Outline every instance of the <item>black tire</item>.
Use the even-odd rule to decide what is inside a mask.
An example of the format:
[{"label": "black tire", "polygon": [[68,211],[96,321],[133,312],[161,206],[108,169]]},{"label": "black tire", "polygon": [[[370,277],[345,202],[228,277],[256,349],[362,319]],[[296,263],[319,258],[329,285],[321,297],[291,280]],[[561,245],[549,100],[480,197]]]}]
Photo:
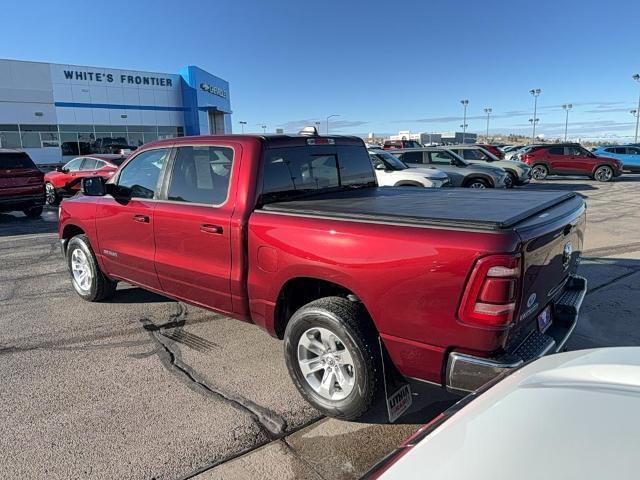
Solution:
[{"label": "black tire", "polygon": [[541,164],[537,164],[532,167],[531,177],[536,180],[544,180],[549,174],[549,170],[546,166]]},{"label": "black tire", "polygon": [[[370,324],[370,318],[362,305],[340,297],[326,297],[307,304],[294,313],[286,328],[284,338],[284,348],[286,364],[294,384],[307,401],[327,416],[347,420],[355,420],[371,409],[383,387],[383,379],[379,346],[375,330]],[[324,397],[315,391],[302,373],[298,359],[299,342],[303,334],[314,328],[320,328],[328,330],[342,342],[353,359],[354,384],[350,393],[345,399],[333,400]]]},{"label": "black tire", "polygon": [[32,219],[40,217],[43,212],[43,207],[41,206],[35,206],[24,210],[23,212],[28,218],[32,218]]},{"label": "black tire", "polygon": [[606,165],[598,166],[594,172],[593,177],[596,181],[603,182],[608,182],[612,180],[614,175],[613,170],[610,166]]},{"label": "black tire", "polygon": [[[71,277],[72,284],[76,292],[81,297],[86,301],[95,302],[101,301],[109,298],[113,296],[116,290],[117,282],[110,280],[107,276],[103,274],[98,265],[90,243],[86,235],[77,235],[69,241],[66,252],[66,258],[67,264]],[[80,250],[86,259],[91,278],[88,288],[82,288],[73,275],[72,261],[74,250]]]},{"label": "black tire", "polygon": [[481,189],[490,188],[490,187],[489,183],[485,180],[480,178],[472,178],[466,182],[465,187],[470,188],[476,188]]},{"label": "black tire", "polygon": [[515,187],[517,180],[516,175],[512,172],[507,172],[507,175],[505,179],[505,184],[506,188],[510,189]]},{"label": "black tire", "polygon": [[61,199],[55,188],[51,183],[47,182],[45,185],[46,197],[46,201],[48,205],[55,206],[59,205]]}]

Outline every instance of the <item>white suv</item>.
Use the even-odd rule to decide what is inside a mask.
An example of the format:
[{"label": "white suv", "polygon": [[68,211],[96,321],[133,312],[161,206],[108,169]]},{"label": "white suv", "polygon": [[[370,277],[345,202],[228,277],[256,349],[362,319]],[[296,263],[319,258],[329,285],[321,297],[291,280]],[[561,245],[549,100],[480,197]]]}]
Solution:
[{"label": "white suv", "polygon": [[445,173],[438,169],[429,167],[423,168],[418,168],[410,167],[393,155],[383,150],[373,149],[369,149],[369,154],[375,170],[378,186],[419,186],[429,188],[438,188],[444,186],[450,186],[450,182],[449,177]]}]

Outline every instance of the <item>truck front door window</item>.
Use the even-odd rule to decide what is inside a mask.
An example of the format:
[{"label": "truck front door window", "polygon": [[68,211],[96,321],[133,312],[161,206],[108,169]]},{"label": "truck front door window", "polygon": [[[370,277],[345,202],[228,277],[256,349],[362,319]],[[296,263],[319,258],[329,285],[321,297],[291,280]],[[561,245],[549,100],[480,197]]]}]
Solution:
[{"label": "truck front door window", "polygon": [[233,150],[227,147],[205,146],[190,146],[178,148],[169,185],[168,200],[211,205],[221,205],[226,201],[228,192],[233,160]]},{"label": "truck front door window", "polygon": [[144,152],[138,155],[129,162],[124,168],[120,174],[118,181],[118,186],[128,189],[132,198],[140,198],[153,199],[156,193],[159,175],[168,155],[169,149],[157,149]]}]

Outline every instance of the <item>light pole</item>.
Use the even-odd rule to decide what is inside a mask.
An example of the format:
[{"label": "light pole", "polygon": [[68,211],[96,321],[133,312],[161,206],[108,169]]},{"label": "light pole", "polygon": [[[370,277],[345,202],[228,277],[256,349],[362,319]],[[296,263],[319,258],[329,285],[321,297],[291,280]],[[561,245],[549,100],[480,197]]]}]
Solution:
[{"label": "light pole", "polygon": [[463,134],[462,143],[465,144],[466,142],[466,130],[467,124],[466,120],[467,112],[467,107],[469,103],[469,99],[465,99],[460,101],[460,102],[463,106],[464,111],[463,118],[463,123],[461,126],[463,129]]},{"label": "light pole", "polygon": [[486,140],[488,143],[489,135],[489,126],[490,116],[492,112],[492,108],[485,108],[484,111],[485,112],[487,116],[486,127]]},{"label": "light pole", "polygon": [[320,129],[321,122],[320,121],[316,121],[315,124],[316,125],[316,129],[319,135]]},{"label": "light pole", "polygon": [[[640,119],[640,95],[639,93],[638,103],[638,107],[635,114],[636,118],[635,138],[634,143],[638,143],[638,130]],[[640,74],[635,73],[632,77],[633,79],[634,80],[640,83]]]},{"label": "light pole", "polygon": [[[533,126],[533,131],[535,132],[535,125],[539,122],[539,118],[530,118],[529,121]],[[532,143],[535,143],[535,136],[532,139]],[[535,133],[533,134],[535,135]]]},{"label": "light pole", "polygon": [[244,133],[244,126],[248,123],[245,121],[239,121],[239,124],[241,125],[241,129],[243,135]]},{"label": "light pole", "polygon": [[634,109],[632,110],[630,110],[630,112],[636,119],[636,130],[634,143],[637,143],[638,137],[638,121],[640,118],[640,110]]},{"label": "light pole", "polygon": [[330,118],[341,116],[338,114],[333,114],[328,116],[327,115],[326,122],[326,133],[328,136],[329,132],[329,122]]},{"label": "light pole", "polygon": [[267,133],[266,132],[267,125],[266,124],[262,124],[261,123],[257,124],[259,127],[263,129],[263,134]]},{"label": "light pole", "polygon": [[535,136],[536,124],[539,120],[540,119],[536,118],[537,112],[537,99],[541,92],[541,89],[537,88],[539,89],[532,89],[528,92],[534,96],[534,110],[533,119],[530,119],[530,123],[531,122],[533,126],[532,137],[532,143],[536,142],[535,141]]},{"label": "light pole", "polygon": [[565,126],[564,139],[565,143],[567,140],[568,120],[569,112],[572,108],[572,104],[563,104],[562,107],[566,112]]}]

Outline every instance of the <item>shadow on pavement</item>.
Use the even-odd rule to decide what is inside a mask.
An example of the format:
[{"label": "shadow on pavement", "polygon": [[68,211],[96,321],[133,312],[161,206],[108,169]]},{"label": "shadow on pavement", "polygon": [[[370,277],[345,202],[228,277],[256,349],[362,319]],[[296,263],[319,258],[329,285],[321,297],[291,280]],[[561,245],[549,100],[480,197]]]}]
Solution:
[{"label": "shadow on pavement", "polygon": [[44,212],[40,218],[30,219],[19,212],[0,213],[0,236],[25,235],[47,233],[53,233],[57,232],[58,220],[56,211],[45,208]]}]

